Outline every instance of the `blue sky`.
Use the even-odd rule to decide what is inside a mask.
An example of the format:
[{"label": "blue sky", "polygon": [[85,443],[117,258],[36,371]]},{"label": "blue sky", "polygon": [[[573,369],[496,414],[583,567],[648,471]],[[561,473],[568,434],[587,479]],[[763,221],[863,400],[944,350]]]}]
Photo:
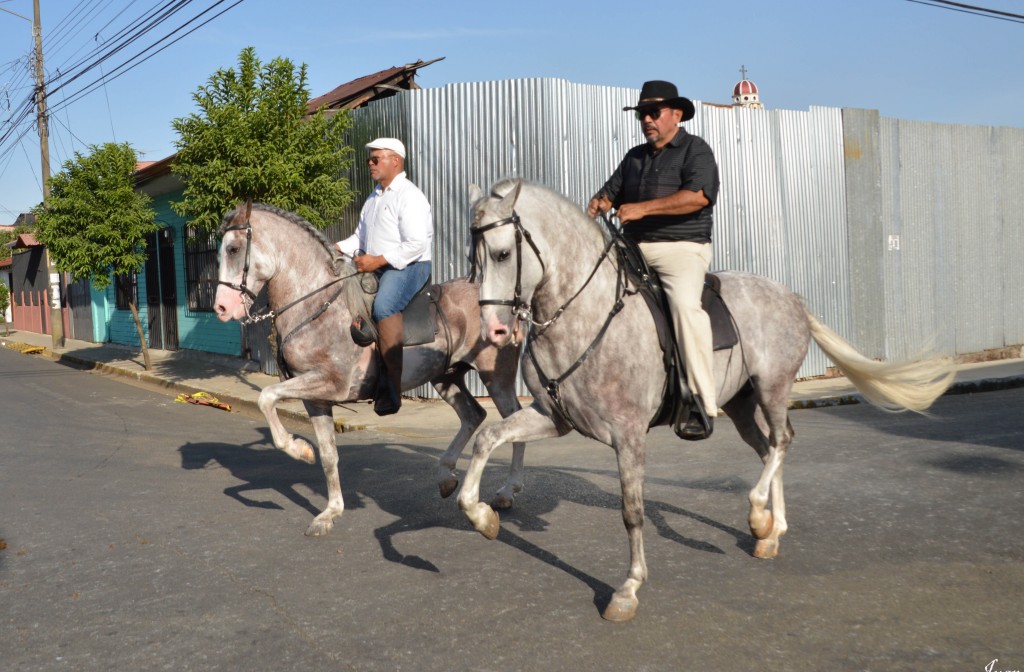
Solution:
[{"label": "blue sky", "polygon": [[[810,106],[869,108],[893,118],[976,125],[1024,127],[1024,23],[996,20],[903,0],[731,0],[637,3],[600,0],[519,0],[514,3],[392,1],[379,3],[353,3],[342,0],[244,0],[222,16],[97,91],[62,107],[62,93],[53,94],[50,148],[53,172],[76,151],[108,141],[128,142],[151,161],[174,153],[172,120],[194,111],[191,95],[217,68],[232,67],[244,46],[255,46],[261,61],[283,56],[308,65],[313,97],[357,77],[417,60],[446,59],[421,70],[417,81],[426,89],[461,82],[547,77],[583,83],[638,88],[647,79],[668,79],[693,99],[727,104],[744,64],[766,107],[805,110]],[[54,76],[127,24],[165,0],[40,0],[47,75]],[[19,140],[0,144],[0,225],[41,201],[38,135],[33,127]],[[31,23],[0,11],[0,124],[29,93],[32,81],[26,68],[32,46]],[[968,4],[1024,15],[1024,0],[968,0]],[[125,52],[128,56],[185,21],[170,20]],[[0,0],[0,7],[31,18],[32,0]],[[187,18],[217,1],[194,0]],[[99,73],[94,70],[78,81],[89,82]]]}]

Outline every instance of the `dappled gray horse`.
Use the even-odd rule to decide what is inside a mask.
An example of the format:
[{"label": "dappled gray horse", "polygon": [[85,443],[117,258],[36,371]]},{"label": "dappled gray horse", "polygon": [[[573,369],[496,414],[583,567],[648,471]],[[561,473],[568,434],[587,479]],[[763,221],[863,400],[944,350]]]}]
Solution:
[{"label": "dappled gray horse", "polygon": [[[310,444],[286,431],[275,408],[284,399],[301,399],[315,431],[320,458],[328,486],[328,506],[311,522],[306,535],[326,535],[344,510],[332,409],[334,403],[373,399],[379,369],[375,343],[362,348],[353,341],[349,327],[357,315],[368,321],[373,298],[363,287],[365,276],[357,272],[349,260],[338,256],[332,244],[308,222],[293,213],[262,204],[248,204],[226,214],[219,232],[222,237],[215,309],[221,321],[273,318],[279,337],[279,354],[289,378],[262,389],[258,403],[268,422],[275,446],[294,458],[313,464],[316,458]],[[437,308],[445,315],[434,342],[405,348],[402,390],[408,390],[429,382],[458,415],[462,425],[439,462],[438,484],[442,496],[448,497],[458,486],[454,468],[463,449],[487,414],[466,387],[465,375],[475,368],[503,417],[521,409],[514,388],[519,356],[516,348],[501,349],[482,340],[477,285],[460,278],[443,284]],[[498,507],[509,506],[522,485],[523,444],[516,445],[510,475],[492,502]],[[257,316],[249,315],[254,298],[267,285],[270,312]]]},{"label": "dappled gray horse", "polygon": [[[609,255],[608,233],[576,204],[540,186],[507,181],[496,184],[489,197],[472,188],[475,258],[482,275],[482,325],[486,339],[497,346],[527,342],[522,359],[522,374],[535,398],[531,406],[483,430],[477,436],[458,502],[476,529],[491,540],[497,536],[500,522],[492,508],[479,501],[480,476],[492,451],[501,444],[561,436],[573,429],[613,447],[617,456],[622,498],[622,513],[631,548],[627,580],[613,595],[602,616],[613,621],[633,618],[639,603],[635,594],[648,577],[642,540],[645,435],[662,405],[668,379],[653,318],[643,298],[625,291],[615,255]],[[756,540],[755,557],[774,558],[787,527],[781,466],[793,434],[787,412],[790,389],[812,338],[870,402],[886,410],[924,410],[949,386],[953,375],[951,364],[943,359],[904,364],[870,361],[816,319],[793,292],[771,280],[744,272],[721,272],[721,293],[734,319],[740,341],[735,347],[715,352],[714,364],[719,404],[764,463],[762,474],[749,494],[749,526]]]}]

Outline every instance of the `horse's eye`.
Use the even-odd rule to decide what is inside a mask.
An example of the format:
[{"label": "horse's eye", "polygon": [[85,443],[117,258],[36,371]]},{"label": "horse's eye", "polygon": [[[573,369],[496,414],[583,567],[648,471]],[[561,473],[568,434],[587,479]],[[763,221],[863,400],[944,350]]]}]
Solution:
[{"label": "horse's eye", "polygon": [[511,256],[511,252],[508,250],[503,250],[497,254],[497,261],[502,262],[507,261]]}]

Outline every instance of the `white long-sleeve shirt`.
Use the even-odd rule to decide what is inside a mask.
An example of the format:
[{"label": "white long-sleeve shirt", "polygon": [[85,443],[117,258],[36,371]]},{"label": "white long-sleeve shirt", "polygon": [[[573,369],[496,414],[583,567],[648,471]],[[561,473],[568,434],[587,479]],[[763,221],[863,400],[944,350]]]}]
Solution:
[{"label": "white long-sleeve shirt", "polygon": [[383,255],[392,267],[401,270],[413,262],[431,260],[433,229],[431,206],[422,191],[406,177],[406,172],[402,172],[395,177],[385,190],[379,183],[363,205],[355,234],[336,244],[340,251],[350,256],[360,249],[369,255]]}]

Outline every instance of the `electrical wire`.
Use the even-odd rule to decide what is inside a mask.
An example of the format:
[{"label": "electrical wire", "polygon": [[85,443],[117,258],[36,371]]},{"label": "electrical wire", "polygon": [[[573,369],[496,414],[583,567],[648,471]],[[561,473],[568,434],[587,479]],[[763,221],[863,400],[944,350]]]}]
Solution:
[{"label": "electrical wire", "polygon": [[1024,23],[1024,15],[955,2],[948,0],[907,0],[908,2],[958,12],[1016,23]]}]

